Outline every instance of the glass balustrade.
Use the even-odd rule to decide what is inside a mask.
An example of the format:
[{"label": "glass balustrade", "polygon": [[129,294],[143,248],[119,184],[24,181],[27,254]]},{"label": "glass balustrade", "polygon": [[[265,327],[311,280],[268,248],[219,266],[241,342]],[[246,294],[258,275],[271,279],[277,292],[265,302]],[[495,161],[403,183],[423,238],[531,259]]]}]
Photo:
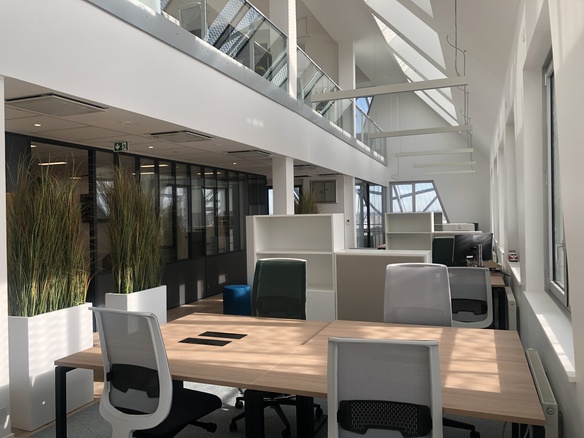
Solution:
[{"label": "glass balustrade", "polygon": [[[286,90],[288,85],[288,70],[287,37],[259,11],[245,0],[204,0],[186,5],[183,0],[162,0],[161,5],[164,14],[182,27],[279,87]],[[311,103],[312,95],[341,90],[336,83],[303,51],[299,47],[297,55],[297,70],[298,82],[297,99],[308,106],[342,130],[355,136],[364,146],[367,153],[381,161],[386,162],[385,139],[370,139],[367,134],[382,131],[364,112],[355,106],[353,99],[317,102]]]}]

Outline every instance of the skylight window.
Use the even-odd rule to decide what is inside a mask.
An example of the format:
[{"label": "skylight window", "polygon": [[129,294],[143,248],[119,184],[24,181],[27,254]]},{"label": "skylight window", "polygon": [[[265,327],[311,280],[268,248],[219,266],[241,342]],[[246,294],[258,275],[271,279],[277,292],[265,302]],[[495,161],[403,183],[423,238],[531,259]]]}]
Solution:
[{"label": "skylight window", "polygon": [[[440,43],[437,33],[423,21],[396,0],[386,0],[372,4],[371,0],[365,0],[376,13],[372,14],[381,32],[394,55],[395,59],[408,80],[414,82],[446,78],[444,71],[444,58],[440,48]],[[416,93],[423,101],[453,127],[458,124],[455,107],[452,102],[452,90],[448,89],[416,91]],[[417,6],[424,10],[431,5],[421,1]]]}]

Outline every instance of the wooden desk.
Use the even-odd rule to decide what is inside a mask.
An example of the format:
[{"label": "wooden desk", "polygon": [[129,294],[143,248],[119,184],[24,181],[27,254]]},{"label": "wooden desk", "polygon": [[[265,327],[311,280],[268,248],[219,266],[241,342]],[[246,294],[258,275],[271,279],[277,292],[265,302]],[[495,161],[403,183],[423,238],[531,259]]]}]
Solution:
[{"label": "wooden desk", "polygon": [[[545,420],[520,340],[516,332],[499,330],[401,325],[347,321],[335,321],[320,332],[307,343],[299,347],[282,362],[258,379],[251,387],[256,390],[292,393],[309,398],[314,397],[325,398],[327,394],[327,362],[328,340],[329,336],[356,338],[383,339],[409,339],[438,340],[441,360],[441,370],[443,389],[443,408],[445,414],[454,414],[523,424],[544,425]],[[302,410],[302,415],[311,415],[310,404]],[[297,419],[299,426],[305,420]]]},{"label": "wooden desk", "polygon": [[[255,318],[244,316],[201,314],[192,314],[161,326],[171,372],[174,379],[242,388],[250,388],[255,381],[281,361],[295,349],[310,339],[327,325],[327,322],[267,318]],[[66,373],[75,368],[83,368],[103,371],[101,348],[98,346],[56,361],[56,427],[57,437],[66,437],[66,396],[64,390],[66,383]],[[234,339],[228,344],[221,347],[209,345],[181,343],[179,341],[189,337],[196,337],[207,331],[247,334],[243,339]]]},{"label": "wooden desk", "polygon": [[[297,411],[298,436],[312,437],[312,397],[326,397],[328,336],[372,338],[417,339],[438,339],[441,358],[444,412],[525,424],[544,425],[544,418],[522,347],[516,332],[459,328],[408,326],[350,321],[325,322],[260,318],[224,315],[193,314],[164,325],[162,330],[172,375],[176,379],[250,389],[246,393],[246,437],[258,438],[263,437],[263,408],[261,403],[262,391],[291,393],[299,395]],[[66,372],[74,368],[102,369],[102,363],[99,346],[56,361],[57,419],[57,437],[66,437],[66,419],[65,398]],[[223,347],[178,343],[186,337],[196,337],[206,331],[213,331],[248,334],[243,339],[235,340]]]},{"label": "wooden desk", "polygon": [[506,286],[504,280],[503,276],[501,272],[497,272],[495,273],[491,272],[490,277],[491,283],[491,287],[494,288],[503,288]]}]

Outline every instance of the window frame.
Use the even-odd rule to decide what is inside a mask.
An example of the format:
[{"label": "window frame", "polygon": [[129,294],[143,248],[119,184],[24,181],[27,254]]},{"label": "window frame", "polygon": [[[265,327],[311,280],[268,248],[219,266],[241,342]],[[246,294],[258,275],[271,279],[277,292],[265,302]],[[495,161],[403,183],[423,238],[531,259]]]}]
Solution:
[{"label": "window frame", "polygon": [[[568,274],[568,257],[565,244],[565,231],[562,224],[562,242],[557,246],[555,242],[555,224],[558,219],[563,221],[563,212],[561,195],[558,202],[555,192],[556,177],[554,168],[555,158],[559,153],[555,132],[556,128],[552,118],[552,104],[555,105],[555,78],[552,58],[544,69],[545,115],[546,138],[544,142],[545,148],[545,161],[546,171],[545,175],[546,207],[546,216],[547,222],[545,231],[547,248],[545,265],[546,291],[560,302],[565,308],[570,309]],[[560,247],[563,248],[564,260],[563,269],[564,283],[563,288],[560,283],[556,281],[557,251]],[[556,217],[555,213],[559,207],[561,217]],[[556,202],[560,203],[556,207]]]},{"label": "window frame", "polygon": [[[393,213],[406,212],[418,212],[437,211],[435,210],[417,210],[416,205],[416,193],[415,188],[416,184],[431,184],[433,188],[436,195],[436,199],[441,207],[440,213],[441,211],[446,222],[449,222],[448,215],[445,208],[444,203],[443,203],[434,180],[421,180],[419,181],[400,181],[390,182],[389,189],[390,190],[389,197],[389,211]],[[403,211],[394,211],[394,186],[407,185],[412,185],[411,197],[412,195],[412,211],[401,210]],[[435,202],[434,200],[432,204]]]}]

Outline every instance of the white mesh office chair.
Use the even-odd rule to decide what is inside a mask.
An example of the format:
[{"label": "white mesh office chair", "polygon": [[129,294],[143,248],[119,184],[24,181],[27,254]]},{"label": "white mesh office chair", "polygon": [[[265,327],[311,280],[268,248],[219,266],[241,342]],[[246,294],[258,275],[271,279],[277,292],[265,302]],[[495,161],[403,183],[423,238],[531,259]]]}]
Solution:
[{"label": "white mesh office chair", "polygon": [[439,438],[443,437],[442,424],[442,390],[440,372],[440,361],[437,341],[368,340],[364,339],[329,338],[328,359],[328,438],[346,438],[367,436],[372,438],[411,437],[424,437]]},{"label": "white mesh office chair", "polygon": [[488,268],[472,267],[448,267],[451,294],[453,326],[481,328],[489,328],[493,323],[493,297],[490,280],[490,272]]},{"label": "white mesh office chair", "polygon": [[452,314],[448,271],[446,265],[422,263],[387,264],[386,271],[384,306],[384,322],[426,325],[445,326],[452,326]]},{"label": "white mesh office chair", "polygon": [[[448,269],[445,265],[421,263],[387,264],[386,271],[386,276],[384,302],[384,321],[391,323],[442,326],[452,327],[452,307]],[[469,430],[471,438],[479,438],[480,434],[475,429],[474,425],[443,417],[443,425],[451,427]]]},{"label": "white mesh office chair", "polygon": [[215,431],[217,425],[196,421],[200,418],[221,407],[222,401],[215,395],[183,388],[181,382],[173,382],[159,325],[155,315],[151,313],[122,311],[102,308],[90,308],[94,313],[99,333],[104,367],[104,388],[100,403],[100,415],[113,426],[113,438],[146,437],[173,437],[189,424],[200,426],[211,432]]}]

